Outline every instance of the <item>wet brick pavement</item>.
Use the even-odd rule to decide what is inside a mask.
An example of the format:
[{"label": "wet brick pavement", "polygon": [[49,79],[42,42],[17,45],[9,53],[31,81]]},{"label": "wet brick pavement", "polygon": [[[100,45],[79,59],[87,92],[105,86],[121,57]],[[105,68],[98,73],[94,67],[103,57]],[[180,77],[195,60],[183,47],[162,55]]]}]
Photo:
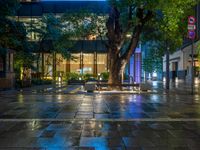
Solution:
[{"label": "wet brick pavement", "polygon": [[[43,90],[44,93],[29,89],[22,92],[5,92],[0,94],[0,149],[5,150],[69,150],[156,150],[200,150],[200,95],[174,94],[152,93],[130,94],[106,94],[96,93],[74,94],[54,93]],[[77,89],[73,86],[68,89],[62,88],[63,91],[69,91]]]}]

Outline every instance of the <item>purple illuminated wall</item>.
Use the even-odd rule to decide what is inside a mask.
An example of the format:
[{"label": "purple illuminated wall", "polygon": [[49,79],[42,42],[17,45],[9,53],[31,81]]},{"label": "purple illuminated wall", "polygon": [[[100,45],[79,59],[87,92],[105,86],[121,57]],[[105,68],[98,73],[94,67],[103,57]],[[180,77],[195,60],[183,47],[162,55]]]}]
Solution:
[{"label": "purple illuminated wall", "polygon": [[134,56],[135,60],[134,58],[134,67],[135,65],[134,69],[135,67],[134,72],[134,80],[136,83],[140,83],[141,81],[141,53],[135,53]]},{"label": "purple illuminated wall", "polygon": [[129,65],[130,63],[129,68],[129,75],[132,77],[134,77],[134,56],[132,55],[130,59],[130,61]]},{"label": "purple illuminated wall", "polygon": [[141,82],[141,48],[136,48],[135,54],[131,56],[129,64],[129,72],[130,76],[132,76],[134,80],[134,82],[139,83]]}]

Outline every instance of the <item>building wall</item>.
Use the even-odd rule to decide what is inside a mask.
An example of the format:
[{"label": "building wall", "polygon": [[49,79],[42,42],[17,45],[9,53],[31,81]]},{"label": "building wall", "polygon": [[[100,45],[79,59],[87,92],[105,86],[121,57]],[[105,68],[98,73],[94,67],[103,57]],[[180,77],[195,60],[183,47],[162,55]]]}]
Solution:
[{"label": "building wall", "polygon": [[0,89],[2,89],[13,88],[14,87],[15,75],[13,68],[13,55],[14,51],[10,50],[7,50],[6,54],[1,56],[0,57]]},{"label": "building wall", "polygon": [[[177,75],[178,79],[190,79],[191,77],[191,53],[192,45],[187,45],[189,46],[184,47],[181,49],[177,51],[170,55],[170,78],[173,78],[173,74],[174,74],[176,70],[177,72]],[[164,75],[165,77],[166,67],[166,56],[164,56],[163,59],[163,69]],[[194,42],[194,55],[198,54],[197,53],[197,47],[200,43],[200,42],[196,42],[195,44]],[[195,59],[194,57],[195,63],[196,61],[195,66],[198,67],[199,67],[199,63],[196,57]],[[176,69],[175,65],[177,62],[177,70]]]}]

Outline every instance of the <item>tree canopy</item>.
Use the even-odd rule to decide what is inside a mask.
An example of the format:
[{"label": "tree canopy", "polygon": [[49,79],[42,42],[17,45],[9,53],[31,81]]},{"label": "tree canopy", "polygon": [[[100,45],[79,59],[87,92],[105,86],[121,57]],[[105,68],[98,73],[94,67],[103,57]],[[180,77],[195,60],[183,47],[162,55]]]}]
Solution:
[{"label": "tree canopy", "polygon": [[0,23],[1,21],[0,28],[0,46],[1,52],[2,52],[9,48],[11,49],[15,49],[16,50],[21,48],[24,46],[22,46],[26,40],[26,31],[22,23],[16,21],[14,17],[16,14],[16,12],[20,5],[19,4],[18,0],[8,0],[10,1],[5,0],[1,0],[0,3]]},{"label": "tree canopy", "polygon": [[110,7],[110,12],[107,19],[106,24],[106,36],[108,40],[106,44],[108,51],[109,58],[110,58],[108,63],[110,72],[109,83],[119,83],[123,74],[126,65],[129,61],[132,54],[134,53],[139,41],[146,38],[150,41],[157,41],[159,46],[164,50],[167,41],[167,45],[170,49],[175,50],[182,44],[183,38],[187,30],[186,26],[187,22],[187,16],[188,12],[193,10],[195,5],[198,1],[188,0],[183,1],[181,0],[174,1],[172,0],[166,0],[168,1],[158,0],[153,1],[151,0],[108,0]]}]

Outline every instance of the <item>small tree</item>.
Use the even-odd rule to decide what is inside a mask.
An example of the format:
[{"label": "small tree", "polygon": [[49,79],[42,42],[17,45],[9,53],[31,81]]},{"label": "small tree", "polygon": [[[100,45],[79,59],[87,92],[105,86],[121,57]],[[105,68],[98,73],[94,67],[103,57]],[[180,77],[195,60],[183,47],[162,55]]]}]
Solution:
[{"label": "small tree", "polygon": [[144,71],[149,73],[158,72],[162,72],[162,63],[163,59],[162,61],[163,52],[161,51],[156,43],[154,44],[150,43],[148,44],[146,43],[148,47],[147,51],[148,49],[148,51],[146,55],[145,55],[143,59],[142,66]]},{"label": "small tree", "polygon": [[19,1],[17,0],[1,0],[0,3],[0,23],[1,21],[0,28],[0,55],[5,55],[7,49],[12,49],[16,51],[15,55],[14,56],[14,68],[17,74],[17,77],[20,73],[20,68],[23,68],[26,64],[26,66],[30,66],[32,63],[32,56],[30,52],[30,47],[27,41],[26,35],[27,35],[26,29],[25,28],[23,24],[17,21],[16,21],[15,17],[17,9],[20,7]]},{"label": "small tree", "polygon": [[[73,59],[73,58],[70,53],[69,49],[75,44],[75,41],[80,38],[84,37],[88,34],[92,27],[88,25],[87,24],[87,13],[83,13],[80,12],[76,13],[65,13],[60,16],[59,17],[52,14],[44,15],[40,21],[36,22],[33,23],[33,27],[30,32],[34,32],[36,33],[38,37],[39,47],[37,51],[38,53],[37,66],[39,66],[39,62],[40,54],[41,53],[45,52],[44,42],[49,42],[50,46],[49,52],[54,55],[53,56],[53,77],[55,80],[56,74],[56,53],[57,53],[61,54],[63,58],[68,59]],[[43,67],[42,72],[44,75],[44,69]]]},{"label": "small tree", "polygon": [[165,75],[166,79],[166,89],[169,89],[169,80],[170,82],[169,75],[169,54],[173,52],[180,48],[183,43],[183,41],[187,36],[187,19],[188,15],[190,15],[194,13],[194,8],[193,8],[196,3],[196,2],[190,0],[187,0],[183,1],[176,1],[175,3],[170,1],[162,2],[160,4],[160,8],[162,11],[157,20],[157,23],[155,23],[155,27],[156,31],[159,35],[158,37],[159,37],[156,41],[161,44],[158,45],[160,50],[164,53],[165,53],[166,59],[166,71]]},{"label": "small tree", "polygon": [[23,34],[24,36],[23,29],[20,23],[16,22],[13,18],[17,9],[19,8],[19,4],[17,0],[11,0],[9,1],[5,0],[1,0],[0,3],[0,40],[0,47],[1,53],[5,52],[7,48],[8,49],[14,49],[20,45],[21,45],[21,39],[23,39]]}]

